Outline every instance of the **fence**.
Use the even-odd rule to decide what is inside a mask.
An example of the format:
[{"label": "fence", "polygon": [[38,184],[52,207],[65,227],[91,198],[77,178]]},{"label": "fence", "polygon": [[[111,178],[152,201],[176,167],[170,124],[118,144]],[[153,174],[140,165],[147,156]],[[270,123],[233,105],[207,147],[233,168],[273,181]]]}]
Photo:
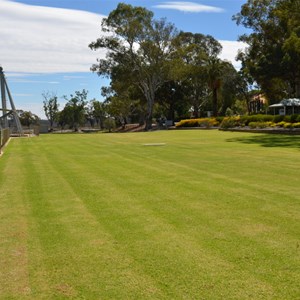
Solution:
[{"label": "fence", "polygon": [[10,136],[10,130],[11,129],[8,128],[0,130],[0,149],[5,145],[8,140]]}]

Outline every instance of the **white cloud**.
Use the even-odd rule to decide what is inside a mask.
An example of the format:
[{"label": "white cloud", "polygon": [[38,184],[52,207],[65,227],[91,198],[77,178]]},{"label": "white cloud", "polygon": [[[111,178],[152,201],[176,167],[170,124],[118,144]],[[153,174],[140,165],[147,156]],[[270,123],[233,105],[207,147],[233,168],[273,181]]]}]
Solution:
[{"label": "white cloud", "polygon": [[13,93],[12,96],[25,97],[30,97],[34,96],[34,94],[30,94],[18,93]]},{"label": "white cloud", "polygon": [[[55,81],[44,81],[38,80],[22,79],[17,78],[13,79],[10,79],[9,82],[12,83],[23,83],[40,84],[58,84],[61,82]],[[31,74],[26,75],[28,76]],[[20,78],[22,78],[21,76]]]},{"label": "white cloud", "polygon": [[217,13],[225,11],[222,8],[211,6],[204,5],[193,2],[182,2],[172,1],[170,2],[164,2],[161,4],[155,5],[154,7],[162,9],[169,9],[178,10],[184,12],[198,13],[203,12],[208,12]]},{"label": "white cloud", "polygon": [[236,69],[239,69],[241,66],[239,61],[238,63],[235,59],[237,55],[239,50],[244,50],[246,46],[246,44],[241,42],[235,41],[229,41],[221,40],[218,42],[220,42],[223,48],[221,53],[220,56],[221,59],[230,61]]},{"label": "white cloud", "polygon": [[104,57],[104,51],[93,51],[88,48],[89,43],[97,39],[101,33],[100,26],[103,16],[88,12],[76,10],[34,6],[13,2],[9,0],[0,0],[0,17],[1,21],[0,32],[0,38],[1,42],[0,51],[0,63],[6,72],[13,76],[10,72],[43,73],[68,72],[89,72],[92,64],[96,62],[96,58]]}]

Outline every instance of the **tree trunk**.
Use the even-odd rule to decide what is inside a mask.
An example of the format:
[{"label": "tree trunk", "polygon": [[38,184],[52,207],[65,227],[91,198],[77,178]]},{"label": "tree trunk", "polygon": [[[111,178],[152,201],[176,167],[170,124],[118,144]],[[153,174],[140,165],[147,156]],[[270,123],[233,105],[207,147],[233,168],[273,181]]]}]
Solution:
[{"label": "tree trunk", "polygon": [[171,103],[170,104],[167,117],[168,120],[173,120],[174,122],[175,114],[174,104],[173,102]]},{"label": "tree trunk", "polygon": [[217,91],[218,92],[217,88],[214,87],[213,90],[213,97],[212,104],[213,112],[213,116],[216,117],[218,113],[218,107],[217,109],[218,103],[218,95]]},{"label": "tree trunk", "polygon": [[151,99],[150,98],[147,102],[147,111],[146,120],[145,131],[151,130],[152,128],[152,123],[153,107],[154,101]]}]

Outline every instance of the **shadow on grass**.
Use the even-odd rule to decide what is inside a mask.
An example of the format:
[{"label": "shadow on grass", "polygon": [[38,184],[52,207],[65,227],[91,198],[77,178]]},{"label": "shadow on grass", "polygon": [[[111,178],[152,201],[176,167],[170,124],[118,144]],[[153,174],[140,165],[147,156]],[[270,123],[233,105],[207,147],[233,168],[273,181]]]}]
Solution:
[{"label": "shadow on grass", "polygon": [[247,144],[257,144],[263,147],[280,147],[293,148],[300,149],[300,136],[294,136],[275,134],[263,134],[259,135],[251,136],[248,137],[246,136],[235,138],[228,139],[225,141],[230,142],[237,142]]}]

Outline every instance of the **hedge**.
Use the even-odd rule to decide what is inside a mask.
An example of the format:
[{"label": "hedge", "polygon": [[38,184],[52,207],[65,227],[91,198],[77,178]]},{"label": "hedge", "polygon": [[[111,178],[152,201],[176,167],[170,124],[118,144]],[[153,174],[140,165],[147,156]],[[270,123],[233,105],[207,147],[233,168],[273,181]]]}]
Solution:
[{"label": "hedge", "polygon": [[200,127],[207,128],[219,126],[220,122],[215,118],[199,118],[195,119],[186,119],[182,120],[174,125],[177,127]]}]

